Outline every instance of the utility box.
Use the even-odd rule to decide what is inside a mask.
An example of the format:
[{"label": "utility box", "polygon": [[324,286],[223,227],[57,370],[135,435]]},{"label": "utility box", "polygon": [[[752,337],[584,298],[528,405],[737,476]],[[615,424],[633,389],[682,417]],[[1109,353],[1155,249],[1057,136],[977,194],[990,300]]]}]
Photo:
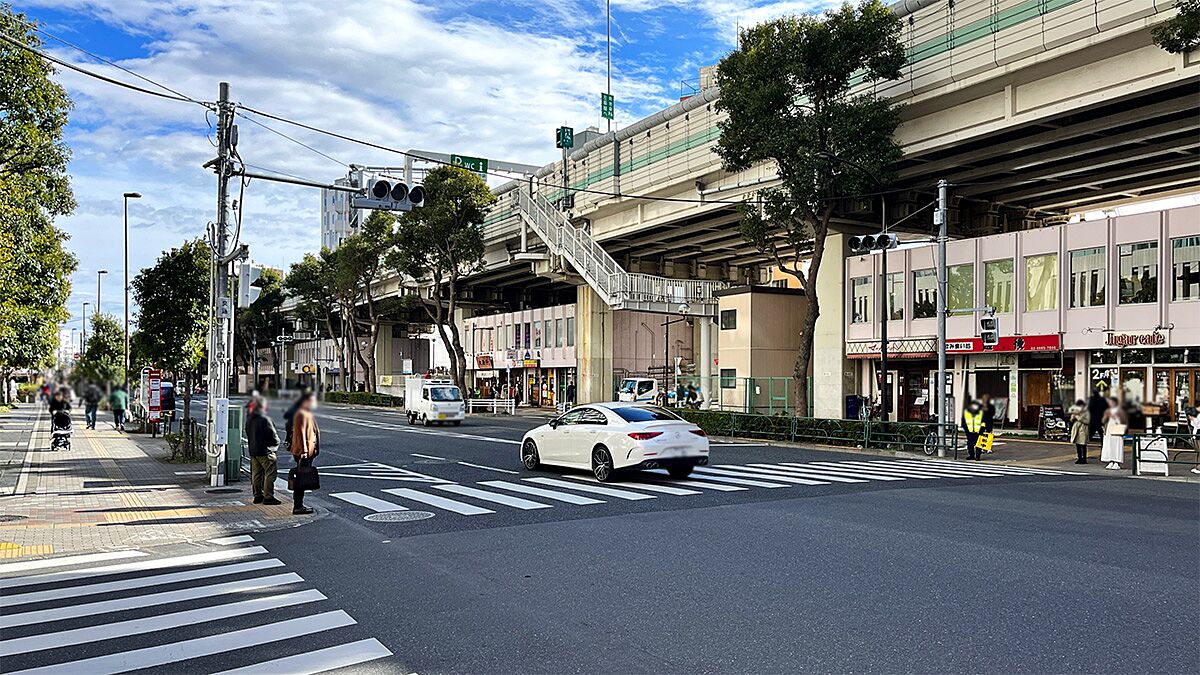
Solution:
[{"label": "utility box", "polygon": [[239,481],[241,474],[241,459],[245,445],[243,434],[245,415],[245,407],[232,404],[228,407],[225,462],[225,482]]}]

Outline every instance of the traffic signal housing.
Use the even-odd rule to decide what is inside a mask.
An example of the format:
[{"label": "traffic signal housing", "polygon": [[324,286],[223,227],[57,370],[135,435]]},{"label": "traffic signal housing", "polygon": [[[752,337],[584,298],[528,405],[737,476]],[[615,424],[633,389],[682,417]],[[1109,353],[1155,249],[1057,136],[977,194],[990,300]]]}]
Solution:
[{"label": "traffic signal housing", "polygon": [[253,304],[259,297],[262,289],[253,284],[260,279],[263,269],[262,267],[251,262],[240,264],[238,275],[238,308],[246,308]]},{"label": "traffic signal housing", "polygon": [[376,179],[369,184],[366,196],[356,196],[351,199],[351,207],[359,209],[381,210],[388,211],[410,211],[415,208],[423,207],[425,200],[425,192],[423,187],[419,185],[410,186],[402,181],[393,182],[386,179]]},{"label": "traffic signal housing", "polygon": [[992,349],[998,345],[1000,336],[998,318],[991,316],[985,316],[980,319],[980,333],[983,349]]},{"label": "traffic signal housing", "polygon": [[881,233],[873,235],[860,235],[852,236],[849,240],[849,247],[851,252],[863,254],[878,251],[893,249],[898,246],[898,239],[895,234],[887,233]]}]

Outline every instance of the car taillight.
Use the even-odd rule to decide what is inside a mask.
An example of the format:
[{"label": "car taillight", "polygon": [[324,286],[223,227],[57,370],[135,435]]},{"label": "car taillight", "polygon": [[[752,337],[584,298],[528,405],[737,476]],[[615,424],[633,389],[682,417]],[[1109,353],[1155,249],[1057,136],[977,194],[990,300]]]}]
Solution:
[{"label": "car taillight", "polygon": [[694,429],[689,431],[694,434],[702,437],[706,437],[707,436],[706,432],[700,429]]},{"label": "car taillight", "polygon": [[640,441],[648,440],[656,437],[662,435],[662,432],[632,432],[627,435],[632,439]]}]

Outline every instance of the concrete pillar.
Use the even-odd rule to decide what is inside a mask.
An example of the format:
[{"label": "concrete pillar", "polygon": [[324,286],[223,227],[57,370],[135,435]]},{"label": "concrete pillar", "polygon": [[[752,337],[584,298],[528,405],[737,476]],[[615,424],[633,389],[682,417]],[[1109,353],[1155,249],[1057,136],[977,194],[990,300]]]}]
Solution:
[{"label": "concrete pillar", "polygon": [[846,315],[845,262],[847,255],[847,235],[840,233],[830,233],[826,238],[824,256],[820,270],[815,281],[815,287],[820,303],[820,315],[816,323],[812,361],[813,392],[810,401],[814,417],[843,418],[845,414],[845,396],[855,393],[854,386],[854,371],[851,361],[846,358]]},{"label": "concrete pillar", "polygon": [[578,403],[592,403],[612,400],[613,384],[613,311],[589,285],[577,286],[575,351],[578,371],[578,379],[576,395]]},{"label": "concrete pillar", "polygon": [[704,407],[707,408],[715,398],[718,388],[712,377],[713,365],[717,352],[713,344],[714,328],[713,321],[707,317],[703,317],[696,320],[700,343],[697,358],[704,402]]},{"label": "concrete pillar", "polygon": [[393,331],[391,323],[383,323],[380,327],[374,355],[376,376],[375,389],[381,393],[396,393],[393,387],[397,384],[392,378],[394,359]]}]

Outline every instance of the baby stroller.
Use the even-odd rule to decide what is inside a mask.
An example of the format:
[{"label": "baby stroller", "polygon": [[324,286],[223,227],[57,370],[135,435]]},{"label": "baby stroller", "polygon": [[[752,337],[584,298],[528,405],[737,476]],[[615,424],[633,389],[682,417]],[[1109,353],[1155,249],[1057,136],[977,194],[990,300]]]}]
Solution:
[{"label": "baby stroller", "polygon": [[51,444],[51,448],[55,450],[71,450],[72,423],[70,414],[65,410],[56,410],[51,417],[51,431],[52,437]]}]

